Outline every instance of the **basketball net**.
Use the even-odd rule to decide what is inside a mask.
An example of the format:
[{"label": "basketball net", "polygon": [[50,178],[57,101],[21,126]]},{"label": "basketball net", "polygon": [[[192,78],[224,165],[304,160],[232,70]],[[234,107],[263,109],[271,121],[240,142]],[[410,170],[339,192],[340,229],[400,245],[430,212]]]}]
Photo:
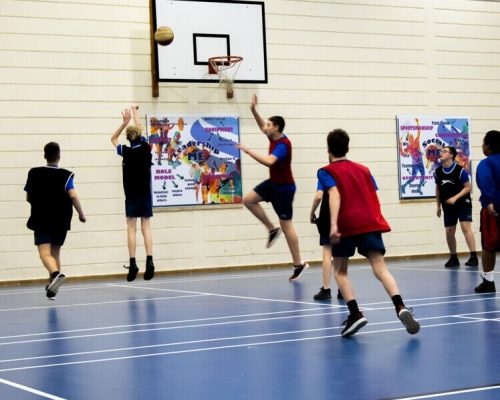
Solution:
[{"label": "basketball net", "polygon": [[220,56],[209,58],[209,74],[217,74],[219,78],[219,87],[226,87],[226,98],[233,98],[234,93],[233,92],[234,80],[237,73],[239,69],[241,62],[244,58],[237,56]]}]

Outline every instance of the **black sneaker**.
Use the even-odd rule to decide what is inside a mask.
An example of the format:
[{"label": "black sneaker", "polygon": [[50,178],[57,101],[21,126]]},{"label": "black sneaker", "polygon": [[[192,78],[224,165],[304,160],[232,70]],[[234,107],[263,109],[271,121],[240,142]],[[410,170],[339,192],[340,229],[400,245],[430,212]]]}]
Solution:
[{"label": "black sneaker", "polygon": [[482,278],[483,281],[473,290],[477,293],[494,293],[496,292],[495,283],[494,281],[489,281],[484,278]]},{"label": "black sneaker", "polygon": [[137,266],[136,265],[126,266],[124,265],[123,267],[129,270],[127,276],[127,281],[130,282],[134,281],[136,278],[139,270]]},{"label": "black sneaker", "polygon": [[338,289],[337,294],[337,299],[340,300],[344,300],[344,298],[340,290],[341,289]]},{"label": "black sneaker", "polygon": [[346,327],[343,329],[341,334],[343,337],[347,337],[353,335],[360,329],[366,325],[368,321],[361,312],[354,315],[349,315],[347,319],[341,325]]},{"label": "black sneaker", "polygon": [[307,263],[305,263],[298,266],[294,266],[293,268],[294,268],[293,274],[289,277],[289,281],[293,281],[299,278],[305,269],[309,268],[309,264]]},{"label": "black sneaker", "polygon": [[46,297],[51,298],[55,297],[58,292],[59,288],[63,282],[65,278],[64,274],[59,273],[56,277],[52,279],[52,280],[46,288]]},{"label": "black sneaker", "polygon": [[280,228],[276,228],[269,231],[269,236],[266,248],[270,248],[274,243],[277,239],[280,233],[281,233],[281,229]]},{"label": "black sneaker", "polygon": [[445,267],[448,268],[460,267],[460,263],[457,257],[450,257],[450,259],[445,263]]},{"label": "black sneaker", "polygon": [[153,262],[152,261],[146,263],[146,267],[145,271],[144,276],[143,275],[144,280],[150,280],[154,277],[155,269]]},{"label": "black sneaker", "polygon": [[478,267],[478,258],[475,256],[471,256],[467,262],[465,264],[466,266],[471,267]]},{"label": "black sneaker", "polygon": [[321,287],[319,292],[313,296],[314,300],[327,300],[331,299],[331,289],[326,289],[323,287]]},{"label": "black sneaker", "polygon": [[416,320],[415,319],[412,313],[412,310],[407,308],[401,308],[398,313],[398,317],[401,321],[409,334],[414,334],[418,333],[420,329],[420,325],[418,321]]}]

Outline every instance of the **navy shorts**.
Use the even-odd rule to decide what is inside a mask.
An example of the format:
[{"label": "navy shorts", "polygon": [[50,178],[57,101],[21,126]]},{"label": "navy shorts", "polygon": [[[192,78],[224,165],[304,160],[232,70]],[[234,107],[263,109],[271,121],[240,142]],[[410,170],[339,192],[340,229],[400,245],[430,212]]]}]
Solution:
[{"label": "navy shorts", "polygon": [[152,200],[151,195],[148,195],[126,198],[125,203],[126,217],[132,218],[147,217],[152,217],[153,214],[152,209]]},{"label": "navy shorts", "polygon": [[291,220],[293,216],[293,203],[295,191],[295,185],[281,185],[271,182],[271,180],[266,180],[255,187],[254,190],[263,200],[272,204],[274,210],[280,219],[285,220]]},{"label": "navy shorts", "polygon": [[463,222],[472,222],[472,205],[470,202],[459,208],[453,207],[443,207],[443,218],[445,227],[449,227],[457,225],[458,221]]},{"label": "navy shorts", "polygon": [[370,233],[363,234],[347,237],[341,237],[339,244],[332,244],[332,253],[334,257],[350,257],[354,255],[357,248],[359,254],[367,258],[369,251],[376,251],[384,255],[386,251],[383,241],[381,232],[372,232]]},{"label": "navy shorts", "polygon": [[67,235],[67,231],[66,230],[62,231],[52,232],[48,232],[34,231],[34,244],[38,246],[42,244],[51,244],[57,246],[62,246],[64,243]]}]

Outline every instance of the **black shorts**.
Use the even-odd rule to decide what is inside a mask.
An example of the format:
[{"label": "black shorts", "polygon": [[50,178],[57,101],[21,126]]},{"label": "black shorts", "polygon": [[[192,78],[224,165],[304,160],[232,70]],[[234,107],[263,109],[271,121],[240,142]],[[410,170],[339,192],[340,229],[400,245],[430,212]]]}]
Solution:
[{"label": "black shorts", "polygon": [[291,220],[293,216],[293,202],[295,191],[295,185],[281,185],[271,182],[271,180],[266,180],[255,187],[254,190],[264,201],[271,202],[274,210],[280,219],[285,220]]},{"label": "black shorts", "polygon": [[470,201],[469,202],[460,207],[449,207],[443,206],[443,218],[445,227],[449,227],[457,225],[457,221],[464,222],[472,222],[472,205]]},{"label": "black shorts", "polygon": [[61,231],[46,232],[40,231],[34,231],[34,244],[38,246],[42,244],[49,244],[57,246],[61,246],[64,244],[67,234],[67,230]]},{"label": "black shorts", "polygon": [[348,258],[354,255],[357,248],[359,254],[367,258],[369,252],[376,251],[384,255],[386,251],[383,241],[382,236],[380,232],[371,232],[363,234],[347,237],[341,237],[339,244],[332,244],[332,253],[334,257],[343,257]]},{"label": "black shorts", "polygon": [[152,217],[153,214],[152,209],[152,199],[150,194],[146,195],[125,198],[125,205],[126,217],[132,218],[147,217]]}]

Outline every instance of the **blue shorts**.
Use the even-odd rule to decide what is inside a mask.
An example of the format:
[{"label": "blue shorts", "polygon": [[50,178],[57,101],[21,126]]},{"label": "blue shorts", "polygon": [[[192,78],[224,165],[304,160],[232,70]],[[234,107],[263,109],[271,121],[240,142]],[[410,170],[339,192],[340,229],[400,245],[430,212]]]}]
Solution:
[{"label": "blue shorts", "polygon": [[443,207],[443,218],[445,227],[449,227],[457,225],[457,221],[464,222],[472,222],[472,205],[470,202],[459,208],[453,207]]},{"label": "blue shorts", "polygon": [[57,246],[61,246],[64,244],[67,233],[65,229],[64,231],[51,232],[47,232],[35,231],[34,234],[34,244],[38,246],[42,244],[49,244]]},{"label": "blue shorts", "polygon": [[254,190],[264,201],[271,202],[274,210],[280,219],[285,220],[291,220],[293,216],[293,203],[295,191],[295,185],[291,185],[287,184],[283,185],[276,184],[267,179],[255,187]]},{"label": "blue shorts", "polygon": [[128,198],[127,197],[125,201],[126,217],[132,218],[147,217],[152,217],[153,214],[152,209],[152,199],[150,194],[142,196]]},{"label": "blue shorts", "polygon": [[332,244],[332,253],[334,257],[350,257],[354,255],[357,248],[359,254],[367,258],[369,251],[376,251],[384,255],[386,251],[383,241],[381,232],[371,232],[369,233],[346,237],[341,237],[339,244]]}]

